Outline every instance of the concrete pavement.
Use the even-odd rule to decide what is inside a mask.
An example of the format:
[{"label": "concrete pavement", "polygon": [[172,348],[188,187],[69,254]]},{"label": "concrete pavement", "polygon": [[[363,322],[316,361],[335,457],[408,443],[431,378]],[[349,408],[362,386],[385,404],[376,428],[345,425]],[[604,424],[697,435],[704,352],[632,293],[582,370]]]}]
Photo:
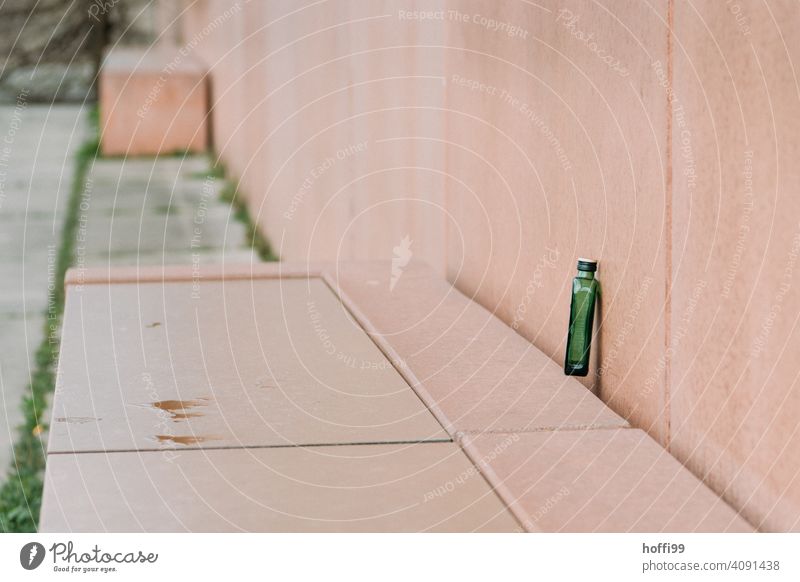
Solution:
[{"label": "concrete pavement", "polygon": [[17,104],[0,106],[0,471],[4,474],[11,460],[12,443],[16,434],[16,427],[22,420],[20,404],[29,383],[36,349],[42,339],[47,308],[48,288],[52,284],[66,206],[73,178],[75,154],[88,134],[84,109],[75,105],[46,106],[27,104],[23,96]]}]

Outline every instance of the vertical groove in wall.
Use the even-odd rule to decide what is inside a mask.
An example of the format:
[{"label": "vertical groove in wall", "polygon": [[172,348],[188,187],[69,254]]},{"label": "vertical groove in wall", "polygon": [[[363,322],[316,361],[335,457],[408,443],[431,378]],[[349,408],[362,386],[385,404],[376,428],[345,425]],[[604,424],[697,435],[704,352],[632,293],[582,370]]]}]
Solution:
[{"label": "vertical groove in wall", "polygon": [[[665,225],[666,235],[665,264],[664,355],[665,359],[664,378],[664,401],[663,405],[664,427],[664,446],[669,451],[671,442],[671,358],[667,357],[671,339],[671,297],[673,272],[672,263],[673,230],[672,219],[673,186],[672,111],[672,104],[669,97],[670,93],[665,91],[667,114],[667,133],[666,160],[667,166],[665,194]],[[667,70],[668,86],[674,96],[673,51],[674,9],[674,0],[668,0],[667,27]]]},{"label": "vertical groove in wall", "polygon": [[[449,24],[445,23],[443,28],[442,45],[442,71],[444,87],[442,93],[442,109],[444,113],[444,121],[441,128],[442,134],[441,146],[442,150],[442,169],[443,173],[442,186],[442,202],[445,209],[442,213],[443,229],[443,251],[442,255],[444,276],[450,281],[450,252],[449,245],[450,239],[449,234],[450,228],[449,221],[451,208],[449,190],[450,186],[449,171],[449,156],[448,147],[450,118],[449,101],[449,91],[448,66],[450,55],[448,48],[450,39]],[[447,8],[447,2],[443,5]]]},{"label": "vertical groove in wall", "polygon": [[[451,23],[446,22],[443,27],[441,42],[442,46],[442,74],[444,78],[444,90],[442,94],[444,117],[442,146],[443,164],[443,201],[444,209],[443,216],[444,226],[443,230],[444,242],[444,271],[446,279],[455,285],[455,281],[450,279],[451,265],[450,233],[452,228],[450,222],[453,218],[454,211],[452,201],[454,197],[451,190],[453,182],[450,178],[451,165],[449,160],[450,128],[453,121],[451,117],[449,79],[450,64],[453,59],[453,51],[457,51],[453,42],[454,34]],[[448,11],[451,7],[450,0],[444,0],[442,8]]]}]

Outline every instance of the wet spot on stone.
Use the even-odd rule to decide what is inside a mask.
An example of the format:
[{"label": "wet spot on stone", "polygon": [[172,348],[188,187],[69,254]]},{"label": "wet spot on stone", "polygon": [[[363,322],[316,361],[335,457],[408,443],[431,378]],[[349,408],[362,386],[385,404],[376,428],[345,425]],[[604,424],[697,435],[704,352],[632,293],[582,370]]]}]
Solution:
[{"label": "wet spot on stone", "polygon": [[201,407],[207,406],[209,398],[199,398],[190,400],[166,400],[154,402],[150,405],[155,409],[166,412],[174,422],[190,418],[204,416],[203,412],[194,409]]}]

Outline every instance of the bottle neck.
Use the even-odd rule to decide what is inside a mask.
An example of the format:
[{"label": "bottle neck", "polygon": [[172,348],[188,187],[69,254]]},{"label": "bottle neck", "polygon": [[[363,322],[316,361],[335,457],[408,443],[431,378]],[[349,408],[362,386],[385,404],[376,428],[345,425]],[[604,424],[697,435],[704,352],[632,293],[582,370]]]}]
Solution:
[{"label": "bottle neck", "polygon": [[590,280],[594,279],[594,272],[584,271],[578,271],[577,274],[577,278],[586,279]]}]

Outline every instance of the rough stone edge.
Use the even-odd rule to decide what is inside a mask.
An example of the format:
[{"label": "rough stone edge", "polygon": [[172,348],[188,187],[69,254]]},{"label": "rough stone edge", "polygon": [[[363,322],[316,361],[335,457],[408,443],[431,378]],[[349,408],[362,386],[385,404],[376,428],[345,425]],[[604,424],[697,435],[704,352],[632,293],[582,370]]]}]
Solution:
[{"label": "rough stone edge", "polygon": [[524,531],[530,533],[545,533],[542,529],[536,528],[528,513],[522,506],[508,487],[502,481],[488,462],[483,460],[477,448],[472,442],[470,435],[463,433],[457,433],[454,440],[473,464],[481,473],[491,488],[498,496],[507,509],[520,524]]}]

